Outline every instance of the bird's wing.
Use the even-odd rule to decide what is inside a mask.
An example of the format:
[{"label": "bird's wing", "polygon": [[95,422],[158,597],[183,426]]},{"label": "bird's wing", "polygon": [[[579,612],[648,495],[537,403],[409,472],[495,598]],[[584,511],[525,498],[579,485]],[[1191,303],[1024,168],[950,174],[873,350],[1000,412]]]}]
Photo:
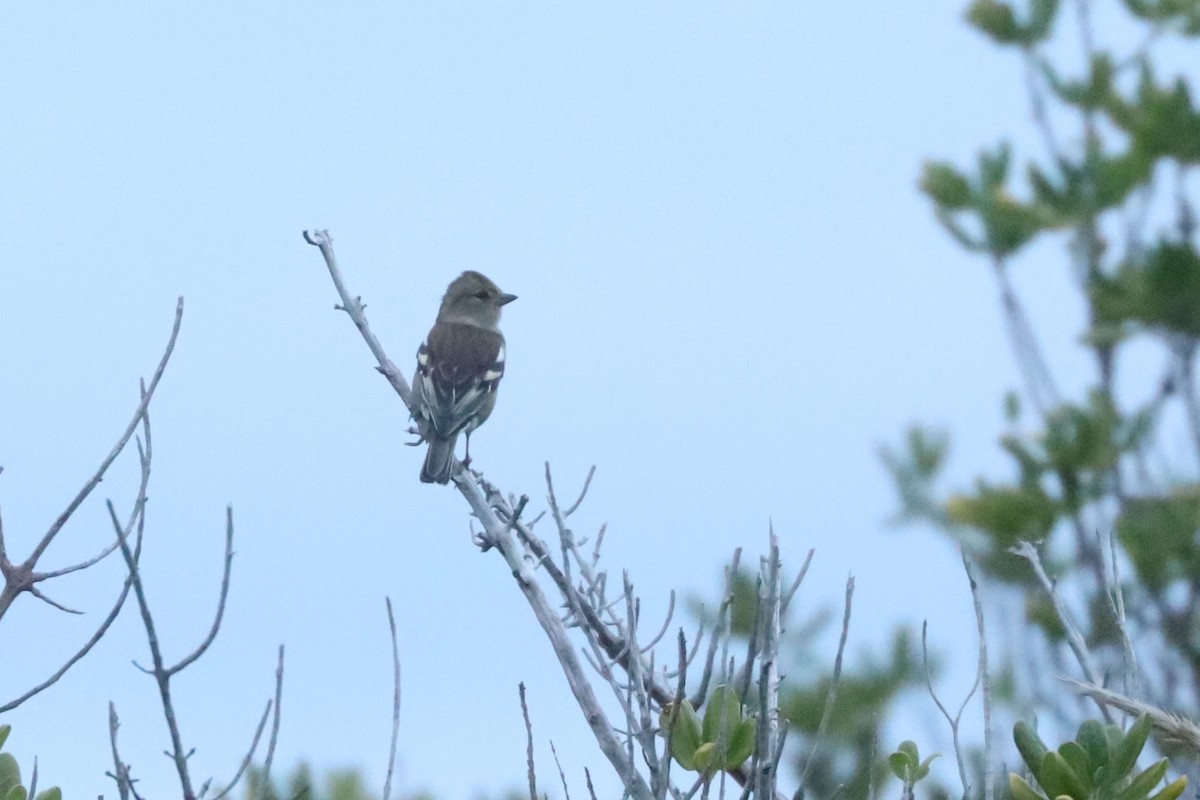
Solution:
[{"label": "bird's wing", "polygon": [[484,420],[490,412],[496,388],[504,372],[504,338],[497,332],[457,323],[441,323],[433,328],[418,352],[418,368],[414,388],[417,394],[418,412],[432,428],[432,432],[444,438],[476,426]]}]

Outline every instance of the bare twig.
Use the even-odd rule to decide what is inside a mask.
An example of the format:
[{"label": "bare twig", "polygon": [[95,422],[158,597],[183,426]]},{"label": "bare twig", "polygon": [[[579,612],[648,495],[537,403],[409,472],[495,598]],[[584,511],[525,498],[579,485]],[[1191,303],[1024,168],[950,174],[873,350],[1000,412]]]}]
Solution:
[{"label": "bare twig", "polygon": [[800,781],[801,790],[804,786],[832,714],[840,681],[844,651],[848,636],[855,583],[853,576],[849,576],[846,584],[843,621],[829,690],[816,734],[813,739],[813,746],[805,765]]},{"label": "bare twig", "polygon": [[569,517],[578,509],[585,498],[589,489],[596,470],[595,465],[592,465],[589,470],[583,486],[577,499],[571,506],[564,511],[564,517]]},{"label": "bare twig", "polygon": [[782,601],[781,562],[778,538],[771,525],[769,533],[769,555],[763,560],[760,568],[762,577],[759,604],[761,610],[761,653],[759,675],[759,714],[755,748],[756,767],[753,776],[756,797],[770,798],[774,797],[777,778],[776,752],[779,739],[778,695],[780,679],[778,664],[778,650],[781,631],[781,607]]},{"label": "bare twig", "polygon": [[111,451],[43,536],[26,560],[20,564],[10,564],[0,527],[0,569],[6,582],[0,593],[0,617],[3,617],[17,596],[32,589],[33,584],[51,577],[83,569],[99,561],[105,555],[62,570],[40,574],[34,572],[38,561],[69,519],[100,482],[110,466],[124,449],[141,424],[173,351],[181,327],[184,298],[180,297],[177,303],[173,327],[163,354],[148,386],[143,388],[140,401],[129,424]]},{"label": "bare twig", "polygon": [[564,791],[564,796],[565,800],[570,800],[569,789],[561,763],[559,760],[553,740],[550,740],[550,745],[552,753],[560,778],[561,783]]},{"label": "bare twig", "polygon": [[1064,676],[1058,677],[1076,692],[1089,697],[1106,707],[1111,706],[1130,716],[1138,716],[1145,714],[1149,717],[1152,725],[1162,736],[1166,743],[1186,749],[1194,757],[1200,754],[1200,727],[1194,722],[1184,717],[1094,684],[1090,684]]},{"label": "bare twig", "polygon": [[[277,743],[281,717],[283,679],[284,675],[284,663],[285,647],[281,644],[278,650],[278,655],[273,712],[272,728],[264,761],[262,776],[263,785],[269,785],[270,775]],[[385,795],[384,800],[388,800]]]},{"label": "bare twig", "polygon": [[109,706],[109,727],[111,751],[114,763],[114,772],[106,773],[116,781],[120,800],[128,800],[132,796],[135,800],[138,796],[133,786],[134,782],[130,775],[128,765],[123,762],[119,755],[117,743],[117,734],[120,724],[114,703],[110,701]]},{"label": "bare twig", "polygon": [[969,581],[979,640],[978,663],[978,681],[982,686],[982,695],[984,730],[984,800],[993,800],[995,790],[993,776],[992,756],[994,752],[993,736],[991,720],[992,710],[992,701],[991,697],[992,683],[990,673],[985,622],[978,584],[973,566],[960,547],[960,555]]},{"label": "bare twig", "polygon": [[[140,557],[145,519],[145,507],[153,449],[149,415],[148,410],[141,415],[144,443],[138,443],[141,476],[136,500],[127,523],[123,527],[113,519],[117,545],[125,542],[136,526],[136,540],[134,548],[134,560],[136,564]],[[71,667],[85,656],[106,633],[119,614],[127,597],[132,584],[132,573],[127,577],[117,598],[106,617],[89,640],[54,673],[48,678],[19,697],[0,707],[0,713],[12,710],[58,681]],[[146,395],[146,390],[143,385],[141,394]]]},{"label": "bare twig", "polygon": [[530,796],[530,800],[537,800],[536,773],[534,758],[534,749],[532,728],[527,705],[525,685],[522,681],[519,685],[519,694],[523,718],[527,736],[527,774]]},{"label": "bare twig", "polygon": [[[1104,588],[1109,605],[1122,639],[1123,665],[1123,686],[1126,694],[1133,694],[1140,683],[1138,676],[1138,663],[1129,628],[1124,601],[1124,593],[1121,587],[1120,569],[1115,532],[1109,528],[1107,539],[1109,558],[1109,567],[1103,573],[1105,579]],[[1103,550],[1103,541],[1099,549]],[[1101,534],[1097,531],[1098,539]]]},{"label": "bare twig", "polygon": [[927,621],[922,624],[922,657],[927,689],[936,706],[949,725],[952,735],[952,741],[964,799],[970,796],[970,785],[966,770],[966,756],[961,745],[960,736],[960,721],[967,705],[979,686],[981,676],[978,667],[975,680],[962,701],[956,713],[952,716],[941,701],[933,686],[927,646],[927,629],[928,625]]},{"label": "bare twig", "polygon": [[696,693],[690,699],[691,704],[698,709],[702,705],[706,697],[718,649],[722,642],[728,640],[729,624],[727,620],[731,612],[735,582],[740,562],[741,548],[736,548],[729,564],[724,571],[724,583],[722,599],[715,618],[704,667]]},{"label": "bare twig", "polygon": [[[1090,652],[1069,611],[1063,603],[1052,581],[1045,571],[1036,548],[1028,541],[1022,541],[1008,551],[1027,560],[1030,564],[1036,576],[1053,603],[1058,617],[1065,630],[1068,644],[1088,681],[1095,685],[1101,685],[1101,680],[1092,660]],[[1098,707],[1107,722],[1112,722],[1111,714],[1106,706],[1098,703]]]},{"label": "bare twig", "polygon": [[383,800],[389,800],[397,753],[401,702],[401,667],[399,655],[396,627],[392,604],[388,596],[386,601],[393,660],[393,679],[394,683],[392,725],[389,752],[388,766],[383,793]]},{"label": "bare twig", "polygon": [[791,585],[783,594],[780,611],[782,615],[786,615],[791,602],[794,596],[800,587],[806,575],[815,554],[815,548],[810,548],[799,572]]},{"label": "bare twig", "polygon": [[37,561],[73,513],[99,483],[108,469],[133,436],[142,417],[146,412],[173,352],[181,326],[184,304],[183,297],[178,297],[173,327],[163,354],[149,384],[142,393],[141,401],[126,429],[94,474],[89,479],[50,528],[36,547],[30,557],[31,562]]},{"label": "bare twig", "polygon": [[[132,584],[132,572],[125,580],[122,589],[107,615],[88,641],[54,673],[44,681],[13,700],[0,706],[0,714],[16,708],[32,697],[54,684],[76,663],[84,657],[100,640],[106,633],[119,614],[127,597]],[[133,558],[135,563],[140,557],[144,507],[139,507],[136,516],[138,529]]]},{"label": "bare twig", "polygon": [[207,635],[195,650],[176,664],[166,670],[168,677],[181,671],[199,658],[207,650],[214,640],[219,630],[222,621],[230,584],[231,568],[234,553],[232,548],[233,530],[232,507],[227,505],[226,523],[225,549],[222,580],[217,609],[213,622]]},{"label": "bare twig", "polygon": [[[268,700],[266,706],[257,726],[250,746],[231,781],[227,787],[214,798],[214,800],[222,800],[229,795],[240,781],[252,760],[257,748],[274,704],[272,700]],[[201,789],[201,797],[205,793],[205,789]],[[209,785],[206,780],[205,788]]]},{"label": "bare twig", "polygon": [[[121,549],[127,564],[150,648],[154,669],[149,673],[156,679],[172,745],[172,749],[169,753],[176,767],[185,800],[196,800],[196,795],[192,785],[175,714],[169,686],[170,674],[164,666],[156,630],[140,576],[140,572],[127,543],[121,542]],[[109,501],[109,511],[115,522],[115,513]]]}]

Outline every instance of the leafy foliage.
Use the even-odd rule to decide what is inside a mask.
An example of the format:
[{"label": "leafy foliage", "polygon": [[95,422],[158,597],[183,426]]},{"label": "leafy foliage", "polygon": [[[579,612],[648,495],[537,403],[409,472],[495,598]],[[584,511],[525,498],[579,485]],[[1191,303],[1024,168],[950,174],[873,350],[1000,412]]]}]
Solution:
[{"label": "leafy foliage", "polygon": [[1021,756],[1042,792],[1036,791],[1024,777],[1013,773],[1009,777],[1009,785],[1013,800],[1043,800],[1066,797],[1072,800],[1176,800],[1186,789],[1188,781],[1184,775],[1155,792],[1168,770],[1168,759],[1162,758],[1144,770],[1137,771],[1136,763],[1151,730],[1151,720],[1145,714],[1125,733],[1115,725],[1104,725],[1095,721],[1086,721],[1079,728],[1075,740],[1065,742],[1056,750],[1050,750],[1027,722],[1018,722],[1014,728],[1014,739]]},{"label": "leafy foliage", "polygon": [[[29,793],[28,789],[22,784],[20,768],[16,760],[10,753],[0,751],[0,800],[27,800]],[[55,786],[37,793],[36,800],[62,800],[62,791]],[[11,725],[0,725],[0,748],[2,748],[11,732]]]},{"label": "leafy foliage", "polygon": [[707,780],[719,772],[737,768],[747,760],[753,751],[756,718],[744,716],[742,704],[734,691],[724,684],[715,688],[704,704],[705,712],[702,721],[688,700],[683,700],[678,707],[664,710],[661,716],[661,729],[668,738],[673,756],[684,769],[701,773]]}]

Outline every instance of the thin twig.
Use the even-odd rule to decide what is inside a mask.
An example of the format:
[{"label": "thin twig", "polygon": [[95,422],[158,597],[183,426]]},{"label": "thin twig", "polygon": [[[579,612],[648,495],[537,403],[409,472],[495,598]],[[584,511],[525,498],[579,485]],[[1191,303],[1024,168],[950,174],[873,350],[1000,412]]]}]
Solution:
[{"label": "thin twig", "polygon": [[527,736],[527,777],[529,786],[530,800],[538,800],[536,782],[536,772],[534,758],[534,748],[532,728],[527,705],[525,685],[522,681],[519,685],[519,694],[522,713]]},{"label": "thin twig", "polygon": [[984,800],[994,800],[994,785],[992,761],[994,749],[991,719],[992,711],[991,689],[992,685],[990,674],[985,623],[978,585],[973,566],[960,547],[960,553],[970,586],[979,640],[978,667],[978,679],[983,689],[982,699],[983,703],[984,733]]},{"label": "thin twig", "polygon": [[35,548],[26,563],[34,565],[74,512],[100,482],[108,469],[133,436],[147,410],[173,352],[181,326],[184,306],[183,297],[178,297],[172,330],[163,353],[148,386],[142,393],[141,400],[128,426],[108,455],[52,525]]},{"label": "thin twig", "polygon": [[963,712],[979,686],[981,678],[981,672],[977,665],[976,679],[965,696],[956,713],[952,716],[940,700],[933,686],[927,646],[927,631],[928,625],[927,621],[922,624],[922,658],[926,681],[927,689],[936,706],[949,725],[952,735],[952,744],[965,800],[970,796],[970,785],[966,770],[966,756],[961,745],[960,736],[960,724]]},{"label": "thin twig", "polygon": [[389,800],[397,753],[401,703],[401,667],[398,649],[397,633],[394,615],[390,597],[385,597],[392,648],[393,664],[393,680],[394,684],[393,699],[392,727],[390,741],[388,765],[382,800]]},{"label": "thin twig", "polygon": [[1185,717],[1162,709],[1094,684],[1085,683],[1066,676],[1059,676],[1059,680],[1070,686],[1073,691],[1089,697],[1103,706],[1116,708],[1126,714],[1135,717],[1144,714],[1149,717],[1152,725],[1161,735],[1166,743],[1186,749],[1192,759],[1200,754],[1200,726]]},{"label": "thin twig", "polygon": [[553,740],[550,740],[550,745],[555,763],[558,770],[564,793],[565,800],[570,800],[569,789],[561,763],[557,754]]},{"label": "thin twig", "polygon": [[232,548],[233,532],[232,506],[227,506],[226,513],[226,525],[225,550],[222,579],[217,610],[212,624],[208,633],[205,638],[193,652],[184,658],[175,665],[167,669],[168,677],[181,671],[194,662],[206,651],[215,639],[222,621],[230,585],[231,567],[234,553]]},{"label": "thin twig", "polygon": [[791,585],[783,594],[781,605],[781,615],[786,615],[787,611],[794,596],[800,587],[807,573],[815,554],[815,548],[810,548],[799,572]]},{"label": "thin twig", "polygon": [[[214,798],[214,800],[222,800],[230,794],[243,776],[252,760],[273,707],[273,700],[268,700],[266,706],[257,726],[250,746],[231,781],[227,787]],[[202,788],[201,795],[205,792]]]},{"label": "thin twig", "polygon": [[[1070,613],[1063,603],[1052,581],[1044,570],[1039,554],[1034,546],[1025,540],[1008,550],[1009,552],[1026,559],[1030,564],[1037,578],[1053,602],[1057,615],[1065,630],[1068,644],[1088,681],[1095,685],[1100,685],[1101,681],[1092,660],[1090,652]],[[1098,707],[1107,722],[1112,723],[1111,714],[1106,706],[1098,703]]]},{"label": "thin twig", "polygon": [[582,488],[578,497],[574,503],[563,512],[564,517],[569,517],[578,509],[585,498],[589,489],[596,470],[595,465],[591,465]]},{"label": "thin twig", "polygon": [[817,731],[813,738],[813,746],[801,775],[800,786],[804,787],[821,743],[823,735],[831,718],[839,685],[844,651],[848,636],[852,607],[852,601],[855,585],[854,577],[850,576],[847,581],[845,593],[844,610],[841,632],[834,664],[833,674],[822,715]]},{"label": "thin twig", "polygon": [[780,721],[778,696],[780,677],[778,665],[781,627],[782,581],[781,574],[782,570],[778,538],[771,525],[769,531],[769,554],[761,563],[761,592],[758,605],[761,609],[761,653],[759,675],[759,718],[755,744],[756,768],[753,773],[753,781],[747,781],[745,785],[755,784],[755,797],[772,798],[776,789],[777,763],[774,759],[778,742]]},{"label": "thin twig", "polygon": [[717,612],[702,675],[696,692],[690,700],[694,707],[699,708],[705,700],[719,646],[728,640],[729,625],[727,620],[731,613],[735,583],[742,551],[740,547],[735,549],[730,564],[724,569],[724,585],[721,603]]},{"label": "thin twig", "polygon": [[[151,653],[153,669],[150,673],[156,680],[173,748],[169,753],[176,767],[183,793],[184,800],[196,800],[178,726],[169,687],[170,675],[164,666],[156,630],[137,564],[126,542],[121,542],[121,550],[129,570]],[[110,500],[107,507],[115,523],[115,513]]]},{"label": "thin twig", "polygon": [[270,774],[277,743],[281,720],[282,692],[284,672],[284,663],[285,649],[282,643],[278,649],[278,657],[276,673],[272,728],[265,757],[261,778],[264,786],[269,786]]},{"label": "thin twig", "polygon": [[114,773],[107,773],[113,778],[117,785],[120,800],[129,800],[131,793],[136,794],[133,790],[133,782],[130,776],[128,766],[120,759],[117,743],[117,732],[120,725],[114,702],[109,701],[109,727],[111,751],[114,763]]}]

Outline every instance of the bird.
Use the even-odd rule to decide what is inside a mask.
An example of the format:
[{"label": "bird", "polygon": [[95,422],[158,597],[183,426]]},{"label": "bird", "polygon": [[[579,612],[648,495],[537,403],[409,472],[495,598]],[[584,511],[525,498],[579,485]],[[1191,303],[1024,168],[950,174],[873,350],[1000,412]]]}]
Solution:
[{"label": "bird", "polygon": [[495,283],[479,272],[468,270],[450,283],[444,296],[435,322],[418,350],[413,389],[414,401],[413,416],[417,423],[418,442],[429,442],[420,477],[421,482],[446,484],[450,480],[456,440],[461,433],[467,438],[464,465],[470,464],[469,442],[471,433],[490,417],[496,401],[496,392],[505,367],[505,340],[498,328],[502,307],[516,299],[515,295],[502,292]]}]

